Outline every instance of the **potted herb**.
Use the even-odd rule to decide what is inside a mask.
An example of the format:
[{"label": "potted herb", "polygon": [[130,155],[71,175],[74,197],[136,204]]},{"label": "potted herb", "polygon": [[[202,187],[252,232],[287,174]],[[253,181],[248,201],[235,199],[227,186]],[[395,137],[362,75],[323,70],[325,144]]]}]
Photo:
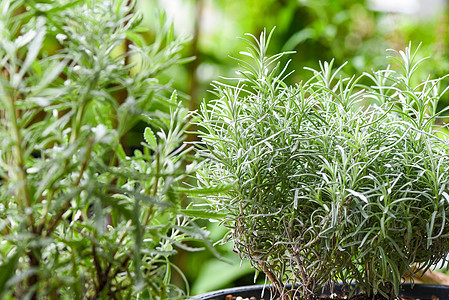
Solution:
[{"label": "potted herb", "polygon": [[333,63],[320,63],[320,70],[311,70],[311,77],[292,86],[285,83],[287,65],[279,63],[285,52],[267,57],[267,48],[271,37],[262,32],[259,40],[245,40],[249,46],[241,54],[248,59],[238,59],[240,70],[238,78],[214,83],[216,99],[202,106],[201,111],[199,154],[208,159],[198,177],[203,186],[232,185],[228,192],[207,197],[212,207],[226,215],[221,222],[231,230],[227,238],[233,241],[235,250],[259,272],[264,273],[280,295],[288,298],[298,295],[311,300],[323,289],[334,291],[338,282],[349,296],[357,292],[372,297],[396,298],[400,293],[401,280],[419,271],[426,270],[447,256],[449,248],[449,146],[445,126],[436,125],[440,115],[437,111],[438,100],[442,94],[439,90],[441,79],[417,82],[413,76],[421,62],[410,47],[398,52],[392,50],[394,63],[398,70],[389,68],[360,76],[346,77],[338,73],[343,66],[334,70]]},{"label": "potted herb", "polygon": [[[178,271],[171,260],[178,247],[190,250],[183,242],[190,240],[202,240],[206,234],[181,212],[181,200],[185,197],[181,183],[195,168],[187,156],[189,149],[183,142],[192,115],[182,105],[168,83],[160,80],[160,75],[167,67],[186,61],[180,56],[183,40],[174,38],[172,28],[160,15],[160,26],[153,38],[144,37],[140,16],[134,12],[134,1],[33,1],[7,0],[0,3],[0,230],[0,299],[161,299],[184,296],[186,292],[171,283],[171,273]],[[128,142],[135,135],[139,143]]]}]

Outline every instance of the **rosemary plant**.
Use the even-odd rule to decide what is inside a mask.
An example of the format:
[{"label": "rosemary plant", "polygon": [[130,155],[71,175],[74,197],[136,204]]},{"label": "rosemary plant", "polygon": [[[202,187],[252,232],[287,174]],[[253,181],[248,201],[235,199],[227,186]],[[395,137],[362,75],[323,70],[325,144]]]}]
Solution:
[{"label": "rosemary plant", "polygon": [[[139,15],[134,12],[134,1],[111,0],[97,1],[77,1],[65,0],[45,1],[5,0],[0,3],[0,229],[2,235],[0,249],[0,299],[160,299],[184,296],[184,291],[170,283],[171,273],[178,270],[171,261],[177,247],[192,250],[183,243],[187,240],[204,239],[205,233],[181,213],[181,182],[194,168],[193,164],[186,170],[187,147],[182,143],[192,115],[181,104],[166,82],[159,82],[159,74],[172,65],[184,62],[180,54],[184,40],[174,38],[172,30],[161,15],[159,28],[151,44],[144,40]],[[146,141],[134,151],[126,142],[132,129]]]},{"label": "rosemary plant", "polygon": [[[443,128],[437,127],[437,102],[443,92],[439,91],[440,79],[417,82],[413,77],[420,63],[410,47],[398,52],[392,50],[394,62],[398,70],[388,68],[358,77],[344,77],[338,74],[343,65],[335,70],[332,62],[320,63],[320,70],[311,70],[311,77],[293,86],[285,84],[287,64],[283,66],[279,61],[286,53],[267,56],[267,48],[271,37],[262,32],[259,40],[244,39],[249,45],[241,54],[248,59],[237,59],[240,67],[239,77],[214,84],[216,99],[201,106],[199,154],[208,160],[198,176],[204,186],[233,185],[230,191],[208,198],[214,209],[227,214],[222,223],[231,229],[228,239],[233,241],[237,252],[267,277],[284,296],[300,294],[311,300],[315,293],[326,287],[331,289],[339,281],[348,287],[352,283],[369,296],[380,294],[386,297],[397,297],[402,278],[419,270],[425,270],[446,257],[449,251],[449,142]],[[289,282],[300,287],[289,291],[284,287]]]}]

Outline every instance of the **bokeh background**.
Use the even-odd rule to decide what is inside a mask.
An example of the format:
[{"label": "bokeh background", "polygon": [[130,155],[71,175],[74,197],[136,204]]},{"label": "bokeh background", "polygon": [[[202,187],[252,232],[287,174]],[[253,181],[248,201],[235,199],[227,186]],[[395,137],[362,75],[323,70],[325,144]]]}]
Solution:
[{"label": "bokeh background", "polygon": [[[419,57],[428,57],[416,77],[438,77],[446,75],[449,69],[449,8],[447,0],[248,0],[140,0],[138,7],[144,15],[144,24],[152,29],[155,11],[164,11],[174,24],[175,34],[190,37],[184,55],[197,57],[193,62],[171,69],[168,74],[175,87],[183,96],[190,109],[196,109],[201,101],[207,101],[214,97],[209,91],[213,80],[234,75],[236,64],[229,56],[238,56],[238,52],[244,50],[245,44],[237,38],[249,33],[258,36],[262,30],[276,27],[269,52],[273,54],[282,51],[297,51],[288,57],[293,60],[289,68],[295,72],[289,78],[290,83],[295,83],[311,75],[304,67],[317,68],[320,61],[329,61],[334,58],[336,66],[349,62],[343,70],[347,75],[358,75],[390,63],[386,49],[402,50],[410,44],[414,50],[421,43]],[[183,270],[190,283],[191,295],[232,286],[247,284],[264,281],[263,276],[256,277],[247,262],[241,262],[229,242],[218,246],[221,253],[229,262],[224,262],[205,252],[190,254],[181,252],[174,262]],[[215,223],[205,224],[209,229],[213,240],[218,241],[226,232]],[[441,108],[449,105],[449,98],[446,94],[440,102]]]},{"label": "bokeh background", "polygon": [[271,53],[293,50],[297,53],[289,57],[293,59],[292,68],[296,71],[290,79],[293,83],[309,75],[304,67],[317,68],[319,60],[324,61],[335,59],[337,65],[348,62],[345,72],[358,74],[388,63],[386,48],[403,49],[411,42],[414,49],[422,42],[420,56],[432,58],[425,65],[429,70],[421,70],[424,75],[428,73],[438,76],[446,74],[449,68],[448,45],[448,9],[447,0],[277,0],[140,0],[140,7],[145,15],[145,21],[150,27],[155,8],[166,11],[168,16],[174,23],[176,34],[192,37],[186,55],[193,55],[197,58],[193,63],[172,71],[176,88],[188,94],[191,108],[195,108],[199,101],[210,97],[207,91],[210,87],[210,82],[217,79],[219,75],[224,76],[232,74],[235,63],[227,56],[236,56],[245,46],[238,38],[249,32],[257,36],[265,28],[269,30],[276,26],[275,34],[271,46]]}]

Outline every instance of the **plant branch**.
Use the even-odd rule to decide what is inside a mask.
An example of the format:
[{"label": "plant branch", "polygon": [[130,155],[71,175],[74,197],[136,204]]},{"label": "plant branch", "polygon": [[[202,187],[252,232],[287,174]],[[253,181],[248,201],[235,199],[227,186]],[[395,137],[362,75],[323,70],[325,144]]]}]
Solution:
[{"label": "plant branch", "polygon": [[93,243],[92,246],[92,252],[93,260],[96,272],[97,282],[98,285],[97,286],[96,292],[95,299],[98,299],[100,294],[104,287],[107,280],[105,280],[103,275],[103,271],[96,252],[96,247]]},{"label": "plant branch", "polygon": [[[86,169],[92,152],[94,141],[94,136],[91,136],[88,141],[88,145],[86,151],[78,176],[74,184],[74,186],[78,186],[80,183],[83,176],[84,172]],[[61,220],[64,214],[70,207],[70,203],[72,199],[67,199],[69,200],[66,200],[61,209],[48,228],[45,236],[50,236],[50,235],[55,229]]]},{"label": "plant branch", "polygon": [[31,226],[33,232],[35,232],[35,228],[34,219],[32,212],[32,203],[28,189],[27,178],[24,162],[23,141],[20,130],[20,127],[18,123],[17,116],[18,110],[16,109],[14,97],[6,96],[8,105],[7,107],[13,139],[14,144],[13,146],[12,157],[15,171],[19,187],[17,196],[19,200],[19,204],[23,209],[28,218],[29,226]]}]

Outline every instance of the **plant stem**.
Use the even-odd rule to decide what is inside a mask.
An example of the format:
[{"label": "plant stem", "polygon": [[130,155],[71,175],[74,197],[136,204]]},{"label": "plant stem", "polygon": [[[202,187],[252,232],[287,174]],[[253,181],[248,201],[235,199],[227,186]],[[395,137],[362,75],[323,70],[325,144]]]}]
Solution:
[{"label": "plant stem", "polygon": [[[159,178],[160,168],[160,154],[159,150],[156,154],[156,172],[155,176],[156,176],[152,192],[152,196],[157,196]],[[152,218],[154,212],[152,204],[148,210],[147,215],[146,213],[144,224],[143,222],[142,230],[145,231],[145,229]],[[111,278],[115,278],[120,270],[126,265],[131,258],[131,253],[125,257],[121,264],[115,271]],[[125,237],[125,236],[126,230],[120,239],[119,243],[120,245]],[[112,265],[110,264],[109,264],[106,275],[107,274],[108,274],[110,270]],[[115,251],[113,256],[115,256]]]},{"label": "plant stem", "polygon": [[[24,154],[22,146],[23,140],[20,131],[17,115],[18,112],[15,105],[15,101],[13,97],[6,96],[7,100],[7,106],[14,145],[13,146],[12,153],[13,169],[15,173],[19,187],[18,188],[17,197],[19,204],[22,208],[27,216],[29,225],[31,229],[31,233],[36,233],[36,229],[35,227],[32,207],[32,203],[29,192],[27,182],[27,177],[24,162]],[[31,268],[39,268],[40,260],[32,250],[28,253],[29,263]],[[29,287],[36,287],[39,281],[39,273],[35,273],[26,279]],[[37,292],[35,289],[30,296],[30,300],[37,300]],[[39,252],[40,248],[34,249]]]},{"label": "plant stem", "polygon": [[99,261],[98,258],[96,251],[96,247],[93,243],[92,248],[92,253],[96,274],[98,285],[96,291],[95,299],[98,299],[100,296],[100,294],[106,285],[107,283],[107,278],[105,278],[104,274]]},{"label": "plant stem", "polygon": [[86,110],[87,104],[84,100],[83,102],[78,109],[76,113],[75,119],[73,120],[73,124],[72,129],[73,131],[71,135],[70,142],[73,143],[77,140],[80,130],[82,122],[83,117]]},{"label": "plant stem", "polygon": [[94,75],[92,79],[90,80],[85,93],[82,98],[80,102],[81,103],[76,112],[75,118],[72,121],[72,131],[70,139],[70,142],[73,143],[77,140],[81,127],[83,118],[89,102],[88,98],[96,83],[98,79],[99,75],[99,71],[97,71]]},{"label": "plant stem", "polygon": [[19,201],[19,205],[23,208],[25,213],[28,217],[28,221],[33,233],[35,232],[34,219],[32,213],[32,202],[29,194],[27,182],[27,177],[25,168],[24,163],[23,150],[22,146],[23,140],[20,131],[20,129],[17,118],[17,111],[14,98],[6,96],[7,100],[8,107],[7,107],[13,139],[12,159],[14,166],[13,168],[19,185],[17,197]]},{"label": "plant stem", "polygon": [[[89,139],[87,148],[77,179],[74,184],[75,187],[79,185],[81,181],[82,177],[90,159],[91,154],[93,148],[94,138],[92,135]],[[51,234],[59,223],[62,218],[63,214],[70,208],[70,203],[72,199],[67,199],[62,208],[54,219],[50,226],[48,228],[46,234],[47,237]]]},{"label": "plant stem", "polygon": [[156,155],[156,169],[155,180],[153,188],[152,196],[156,196],[157,194],[159,180],[160,174],[160,149],[158,149]]},{"label": "plant stem", "polygon": [[[28,286],[35,289],[32,293],[31,297],[29,298],[32,300],[37,300],[37,290],[36,288],[39,282],[40,278],[38,271],[28,278],[28,283],[27,281]],[[30,261],[30,267],[33,268],[39,268],[40,260],[40,258],[34,254],[32,250],[28,253],[28,257]],[[39,252],[39,249],[35,249],[38,250]]]},{"label": "plant stem", "polygon": [[[158,146],[158,149],[156,153],[156,168],[155,181],[153,187],[153,189],[151,195],[154,197],[156,197],[158,191],[158,187],[160,175],[160,150]],[[152,217],[153,213],[153,207],[151,204],[146,215],[145,220],[143,226],[143,228],[144,230],[149,223]]]},{"label": "plant stem", "polygon": [[198,94],[199,82],[197,72],[200,62],[199,40],[201,34],[202,24],[203,4],[203,0],[196,0],[195,11],[196,16],[195,20],[193,37],[192,46],[192,51],[191,55],[196,58],[190,63],[189,73],[191,81],[190,82],[189,92],[190,96],[189,109],[193,111],[198,108]]}]

